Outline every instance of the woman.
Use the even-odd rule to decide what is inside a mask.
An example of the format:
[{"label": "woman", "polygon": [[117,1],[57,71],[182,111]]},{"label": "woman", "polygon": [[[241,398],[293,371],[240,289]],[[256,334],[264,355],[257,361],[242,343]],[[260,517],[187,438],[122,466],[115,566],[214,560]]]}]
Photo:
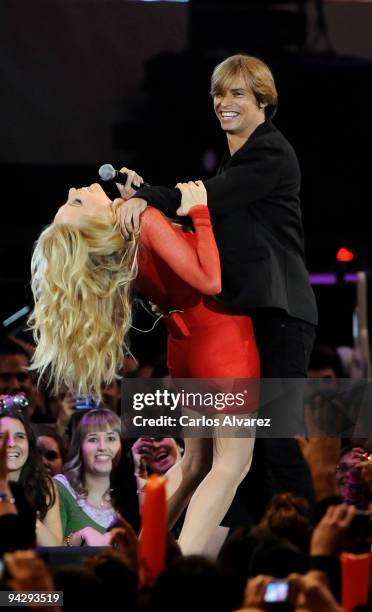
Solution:
[{"label": "woman", "polygon": [[108,409],[91,409],[83,414],[74,429],[63,474],[59,474],[55,476],[60,498],[61,519],[65,545],[71,546],[84,544],[93,545],[108,545],[110,536],[108,530],[116,521],[117,513],[121,514],[134,524],[133,515],[137,501],[127,495],[124,489],[128,481],[133,476],[132,489],[135,493],[136,487],[132,469],[124,471],[122,460],[121,420],[117,415]]},{"label": "woman", "polygon": [[[111,202],[98,184],[80,189],[70,189],[67,203],[60,208],[53,224],[42,233],[36,245],[32,263],[32,283],[35,305],[32,321],[37,345],[32,365],[57,385],[64,384],[80,393],[100,393],[101,382],[108,384],[114,377],[121,363],[123,338],[130,325],[130,290],[138,269],[137,288],[164,312],[178,310],[165,318],[169,330],[168,359],[171,375],[177,377],[222,378],[255,378],[259,376],[259,360],[250,319],[246,316],[235,315],[209,297],[220,292],[221,276],[219,258],[206,201],[206,192],[202,182],[178,184],[183,199],[178,215],[191,215],[194,227],[194,233],[175,227],[157,210],[149,208],[142,214],[140,237],[124,238],[120,233],[117,212],[122,200]],[[170,524],[174,523],[202,481],[189,507],[180,540],[184,552],[201,552],[230,505],[237,487],[250,468],[254,440],[217,437],[216,441],[187,438],[184,459],[169,472],[169,508]]]},{"label": "woman", "polygon": [[59,498],[53,481],[46,472],[38,449],[34,433],[26,417],[18,410],[9,408],[2,411],[0,415],[0,436],[8,431],[7,448],[7,459],[8,481],[19,482],[23,487],[26,495],[33,504],[38,514],[36,525],[36,541],[39,546],[57,546],[62,544],[62,530],[59,512]]}]

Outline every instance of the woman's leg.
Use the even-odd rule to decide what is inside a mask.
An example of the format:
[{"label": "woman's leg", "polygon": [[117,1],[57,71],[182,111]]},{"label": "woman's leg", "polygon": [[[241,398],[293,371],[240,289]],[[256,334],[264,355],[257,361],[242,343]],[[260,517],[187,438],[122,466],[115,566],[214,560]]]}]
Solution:
[{"label": "woman's leg", "polygon": [[219,438],[217,430],[214,442],[214,452],[212,469],[203,480],[193,495],[187,511],[184,524],[180,535],[179,542],[183,554],[202,554],[210,538],[228,510],[236,493],[237,488],[248,472],[251,464],[254,445],[254,438]]},{"label": "woman's leg", "polygon": [[166,474],[167,482],[168,515],[169,527],[173,526],[186,507],[199,484],[200,484],[212,467],[213,449],[213,439],[185,438],[185,451],[182,460],[175,464]]}]

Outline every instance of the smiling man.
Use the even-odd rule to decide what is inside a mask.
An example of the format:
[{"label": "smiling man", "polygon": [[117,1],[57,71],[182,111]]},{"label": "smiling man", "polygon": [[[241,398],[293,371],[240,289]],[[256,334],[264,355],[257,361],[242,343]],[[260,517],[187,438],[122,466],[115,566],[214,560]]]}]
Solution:
[{"label": "smiling man", "polygon": [[[277,92],[272,73],[266,64],[257,58],[241,54],[229,57],[214,68],[211,83],[211,92],[216,116],[227,137],[228,147],[216,176],[205,181],[216,240],[220,253],[222,273],[222,291],[215,299],[235,311],[251,316],[261,360],[261,376],[267,378],[306,378],[309,359],[314,340],[317,321],[317,309],[304,261],[303,233],[299,195],[300,185],[300,169],[293,147],[271,121],[277,109]],[[269,463],[270,492],[291,491],[312,500],[310,476],[295,440],[264,440],[265,456]],[[172,217],[180,204],[180,193],[173,188],[143,186],[136,193],[130,186],[143,181],[135,172],[122,168],[128,175],[128,179],[120,194],[129,201],[120,209],[123,231],[137,230],[140,214],[149,203]],[[288,423],[288,436],[293,434],[293,423]]]}]

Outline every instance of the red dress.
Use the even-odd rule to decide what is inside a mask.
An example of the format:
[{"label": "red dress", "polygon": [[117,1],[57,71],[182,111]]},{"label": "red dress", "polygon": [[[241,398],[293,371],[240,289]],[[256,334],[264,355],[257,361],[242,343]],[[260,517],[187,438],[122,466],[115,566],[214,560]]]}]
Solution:
[{"label": "red dress", "polygon": [[169,332],[168,341],[168,365],[172,378],[259,378],[259,357],[250,317],[234,313],[211,298],[221,291],[221,274],[219,256],[207,206],[197,205],[190,210],[195,232],[172,226],[169,220],[157,209],[148,207],[141,217],[141,237],[137,289],[162,311],[181,310],[164,317]]}]

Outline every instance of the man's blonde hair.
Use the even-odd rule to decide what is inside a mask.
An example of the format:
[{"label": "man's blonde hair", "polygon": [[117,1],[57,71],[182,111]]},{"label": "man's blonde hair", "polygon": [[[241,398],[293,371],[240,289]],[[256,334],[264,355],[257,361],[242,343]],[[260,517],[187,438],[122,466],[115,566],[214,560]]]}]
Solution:
[{"label": "man's blonde hair", "polygon": [[252,91],[256,99],[258,106],[267,105],[265,108],[265,114],[267,118],[273,117],[277,108],[277,92],[273,76],[268,66],[261,60],[255,57],[242,54],[238,54],[229,57],[215,67],[211,80],[211,95],[214,96],[227,91],[234,79],[238,76],[242,76],[246,84]]},{"label": "man's blonde hair", "polygon": [[66,223],[52,224],[43,231],[35,245],[31,267],[32,279],[31,283],[35,305],[29,321],[37,345],[32,361],[32,369],[37,370],[47,384],[52,384],[56,392],[61,386],[80,394],[92,394],[100,398],[102,384],[109,384],[116,375],[122,364],[124,339],[131,322],[131,287],[137,273],[138,237],[132,237],[125,241],[120,233],[118,223],[110,220],[87,217],[79,227]]}]

